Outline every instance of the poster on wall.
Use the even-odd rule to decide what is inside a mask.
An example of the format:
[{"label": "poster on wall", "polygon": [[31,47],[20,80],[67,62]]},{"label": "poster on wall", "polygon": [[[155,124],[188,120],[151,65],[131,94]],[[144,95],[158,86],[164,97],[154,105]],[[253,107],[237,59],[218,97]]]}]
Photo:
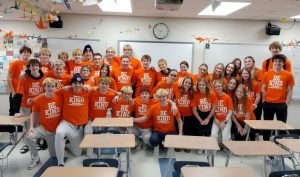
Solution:
[{"label": "poster on wall", "polygon": [[7,76],[9,65],[9,63],[15,60],[19,59],[20,55],[19,53],[19,49],[24,45],[30,47],[32,50],[33,55],[30,57],[34,57],[36,58],[41,47],[47,47],[47,39],[34,37],[34,38],[25,39],[20,37],[21,36],[15,36],[12,38],[0,38],[0,94],[6,93],[10,92],[8,91],[7,80]]}]

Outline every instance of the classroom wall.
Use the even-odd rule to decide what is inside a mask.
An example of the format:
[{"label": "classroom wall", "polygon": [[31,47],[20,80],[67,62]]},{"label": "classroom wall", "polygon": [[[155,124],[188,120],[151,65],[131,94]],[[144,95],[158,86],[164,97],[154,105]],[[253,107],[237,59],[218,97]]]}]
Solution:
[{"label": "classroom wall", "polygon": [[[169,26],[169,35],[162,41],[195,42],[194,49],[192,70],[196,71],[198,66],[203,62],[204,48],[204,43],[198,43],[193,36],[214,37],[219,40],[215,42],[242,43],[251,43],[268,44],[275,40],[286,42],[296,39],[300,40],[300,24],[298,21],[290,30],[281,30],[281,35],[277,36],[269,36],[265,34],[265,27],[268,21],[242,20],[201,19],[157,18],[133,17],[106,16],[84,15],[69,15],[63,14],[62,17],[64,27],[60,29],[38,30],[33,22],[21,21],[8,21],[0,20],[0,28],[7,30],[11,30],[16,34],[22,33],[33,34],[36,36],[40,35],[43,37],[66,37],[70,35],[82,38],[99,39],[105,41],[107,47],[111,46],[117,49],[118,44],[118,40],[132,40],[155,41],[159,41],[152,35],[152,29],[149,29],[149,25],[153,26],[159,22],[163,22]],[[300,107],[300,103],[292,103],[289,107],[289,115],[288,122],[295,127],[300,128],[300,119],[295,115],[300,115],[300,110],[296,108]],[[273,23],[283,28],[289,28],[292,24],[292,22],[280,22],[278,21]],[[8,109],[8,103],[0,107],[0,114],[6,114]],[[8,100],[8,95],[0,95],[0,100]],[[134,28],[138,28],[140,30],[134,30],[131,32],[126,32],[126,31]]]}]

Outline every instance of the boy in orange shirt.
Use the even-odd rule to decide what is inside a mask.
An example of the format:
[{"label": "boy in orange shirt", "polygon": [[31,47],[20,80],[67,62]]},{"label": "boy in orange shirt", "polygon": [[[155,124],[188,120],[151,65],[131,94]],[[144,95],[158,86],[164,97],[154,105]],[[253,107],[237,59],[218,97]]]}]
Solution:
[{"label": "boy in orange shirt", "polygon": [[88,63],[88,64],[93,61],[93,57],[94,53],[92,48],[91,45],[87,44],[89,45],[85,45],[83,51],[83,57],[82,61]]},{"label": "boy in orange shirt", "polygon": [[132,86],[133,68],[132,70],[129,66],[130,63],[129,60],[130,60],[129,56],[125,55],[122,55],[121,58],[121,65],[120,67],[113,70],[111,74],[112,78],[116,81],[117,89],[117,91],[121,91],[121,88],[124,86]]},{"label": "boy in orange shirt", "polygon": [[106,49],[106,54],[103,58],[103,63],[109,65],[110,67],[110,71],[112,71],[117,68],[120,67],[120,63],[119,58],[118,59],[115,55],[115,49],[112,47],[110,47]]},{"label": "boy in orange shirt", "polygon": [[130,57],[129,64],[131,69],[135,70],[142,69],[142,66],[140,61],[138,60],[140,59],[135,58],[132,56],[133,50],[131,45],[127,44],[123,46],[123,51],[124,55],[126,55]]},{"label": "boy in orange shirt", "polygon": [[56,62],[55,60],[53,71],[49,73],[48,72],[48,77],[50,77],[56,79],[57,83],[57,88],[61,88],[70,84],[70,81],[72,77],[68,74],[65,71],[65,63],[61,60],[57,60]]},{"label": "boy in orange shirt", "polygon": [[[63,111],[62,120],[58,126],[56,131],[55,140],[55,146],[56,154],[58,162],[58,166],[64,166],[64,154],[65,146],[76,156],[80,156],[82,151],[79,146],[83,138],[83,128],[88,122],[88,114],[89,92],[84,88],[84,84],[83,79],[80,73],[76,73],[71,80],[71,89],[65,89],[61,88],[56,92],[63,100]],[[70,144],[66,144],[65,138],[69,140]]]},{"label": "boy in orange shirt", "polygon": [[[9,113],[10,116],[14,116],[14,114],[18,112],[19,110],[13,110],[13,98],[16,93],[19,79],[19,77],[22,71],[23,71],[26,69],[26,65],[28,60],[29,59],[32,52],[30,48],[25,46],[23,46],[19,51],[20,55],[20,59],[14,61],[9,64],[9,68],[7,76],[7,84],[10,92],[9,99],[10,106]],[[16,112],[14,111],[18,111]]]},{"label": "boy in orange shirt", "polygon": [[42,66],[41,69],[46,76],[49,72],[53,71],[52,70],[51,63],[50,61],[51,53],[49,49],[45,48],[41,48],[39,52],[39,58]]},{"label": "boy in orange shirt", "polygon": [[222,140],[230,140],[231,138],[231,127],[232,123],[231,118],[233,109],[233,105],[231,97],[225,93],[223,91],[223,86],[221,82],[222,81],[215,81],[214,88],[217,95],[217,99],[218,99],[215,113],[215,117],[213,125],[212,124],[211,136],[216,138],[217,140],[218,138],[218,132],[221,131],[222,135]]},{"label": "boy in orange shirt", "polygon": [[[25,138],[25,143],[28,147],[31,155],[32,161],[28,167],[28,171],[32,169],[40,163],[40,159],[38,155],[38,150],[36,146],[36,141],[41,138],[46,139],[49,149],[50,157],[56,157],[54,144],[56,127],[57,127],[61,119],[62,107],[62,103],[60,98],[54,93],[57,87],[57,83],[55,79],[51,78],[46,78],[43,83],[44,88],[46,92],[34,98],[32,108],[32,112],[30,118],[30,127]],[[35,127],[36,120],[39,120],[38,125],[39,126]]]},{"label": "boy in orange shirt", "polygon": [[76,73],[80,73],[80,71],[82,67],[83,66],[87,64],[87,63],[82,61],[82,50],[77,48],[75,49],[74,49],[72,53],[73,57],[73,59],[66,62],[69,73],[67,73],[73,76]]},{"label": "boy in orange shirt", "polygon": [[181,117],[178,111],[175,115],[172,113],[171,108],[172,106],[167,100],[169,94],[167,90],[165,89],[160,89],[156,92],[156,96],[159,100],[159,103],[152,105],[145,115],[143,117],[136,119],[134,119],[134,122],[144,122],[149,119],[152,119],[154,127],[149,141],[151,145],[155,147],[154,151],[154,155],[157,156],[159,150],[159,146],[165,138],[166,134],[176,134],[175,122],[175,118],[178,124],[179,135],[182,135],[183,126],[182,122]]},{"label": "boy in orange shirt", "polygon": [[[287,121],[287,108],[292,98],[293,88],[295,84],[293,75],[289,72],[283,69],[284,61],[288,60],[284,54],[277,54],[272,57],[273,63],[273,70],[266,72],[263,77],[262,84],[262,96],[264,119],[267,120],[274,120],[274,114],[276,113],[277,120],[285,122]],[[263,140],[269,140],[270,136],[270,131],[263,131]]]},{"label": "boy in orange shirt", "polygon": [[141,59],[142,64],[143,68],[134,71],[133,80],[133,82],[136,86],[135,97],[139,97],[141,93],[140,92],[141,88],[145,86],[146,86],[149,88],[151,97],[153,96],[153,92],[152,92],[156,81],[157,73],[156,71],[150,68],[151,61],[151,57],[148,55],[143,55]]},{"label": "boy in orange shirt", "polygon": [[[268,71],[273,70],[273,59],[274,55],[280,54],[282,50],[282,46],[278,41],[274,41],[269,45],[269,49],[272,55],[272,57],[263,61],[262,66],[262,72],[264,73]],[[283,63],[283,69],[292,73],[291,61],[288,59],[286,59]]]}]

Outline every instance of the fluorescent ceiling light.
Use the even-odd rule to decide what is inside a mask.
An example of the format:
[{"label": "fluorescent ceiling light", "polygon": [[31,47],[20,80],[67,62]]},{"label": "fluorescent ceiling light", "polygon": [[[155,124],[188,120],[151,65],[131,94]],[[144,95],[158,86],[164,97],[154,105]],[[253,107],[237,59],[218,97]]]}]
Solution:
[{"label": "fluorescent ceiling light", "polygon": [[294,19],[299,18],[300,18],[300,15],[296,15],[298,16],[289,17],[292,18],[296,18]]},{"label": "fluorescent ceiling light", "polygon": [[128,13],[132,13],[131,2],[131,0],[102,0],[98,5],[101,9],[102,11],[107,12],[119,12]]},{"label": "fluorescent ceiling light", "polygon": [[0,15],[0,18],[2,18],[4,17]]},{"label": "fluorescent ceiling light", "polygon": [[234,12],[251,4],[252,3],[236,2],[221,2],[221,3],[218,7],[217,6],[213,12],[212,7],[212,5],[210,5],[199,13],[198,15],[204,15],[221,16],[225,16],[230,14]]}]

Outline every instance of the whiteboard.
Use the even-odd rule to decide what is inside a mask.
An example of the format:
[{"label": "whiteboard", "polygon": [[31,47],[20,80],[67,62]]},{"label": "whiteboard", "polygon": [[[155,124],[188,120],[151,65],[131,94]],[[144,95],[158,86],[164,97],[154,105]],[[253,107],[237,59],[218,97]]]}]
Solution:
[{"label": "whiteboard", "polygon": [[[235,58],[240,58],[242,61],[242,67],[244,66],[243,63],[244,58],[249,55],[254,57],[256,65],[256,67],[261,68],[262,66],[262,62],[266,59],[271,57],[271,54],[269,50],[269,45],[265,44],[245,44],[223,43],[211,43],[209,49],[204,49],[204,61],[208,66],[209,72],[212,72],[216,64],[221,62],[225,65],[230,62]],[[292,69],[294,76],[295,81],[295,85],[293,95],[293,100],[300,100],[300,47],[287,47],[283,47],[282,54],[284,54],[291,60],[292,64]]]},{"label": "whiteboard", "polygon": [[103,55],[101,56],[105,55],[106,47],[106,41],[99,40],[85,39],[79,39],[59,38],[55,38],[49,37],[48,39],[47,37],[48,49],[50,50],[52,54],[51,59],[53,61],[57,60],[58,56],[58,53],[64,51],[68,52],[69,56],[69,58],[72,58],[72,53],[73,49],[78,48],[79,48],[82,50],[83,50],[85,45],[90,44],[93,49],[94,53],[99,52]]},{"label": "whiteboard", "polygon": [[151,64],[154,68],[155,67],[157,71],[158,69],[157,61],[162,58],[166,59],[169,68],[179,70],[179,63],[184,60],[188,62],[190,66],[189,69],[190,73],[192,71],[193,57],[193,48],[194,44],[191,42],[166,42],[144,41],[128,41],[124,40],[126,41],[117,41],[119,42],[118,49],[119,55],[124,53],[123,52],[123,46],[127,44],[131,45],[133,49],[133,56],[139,59],[145,54],[146,54],[150,55],[152,59]]}]

